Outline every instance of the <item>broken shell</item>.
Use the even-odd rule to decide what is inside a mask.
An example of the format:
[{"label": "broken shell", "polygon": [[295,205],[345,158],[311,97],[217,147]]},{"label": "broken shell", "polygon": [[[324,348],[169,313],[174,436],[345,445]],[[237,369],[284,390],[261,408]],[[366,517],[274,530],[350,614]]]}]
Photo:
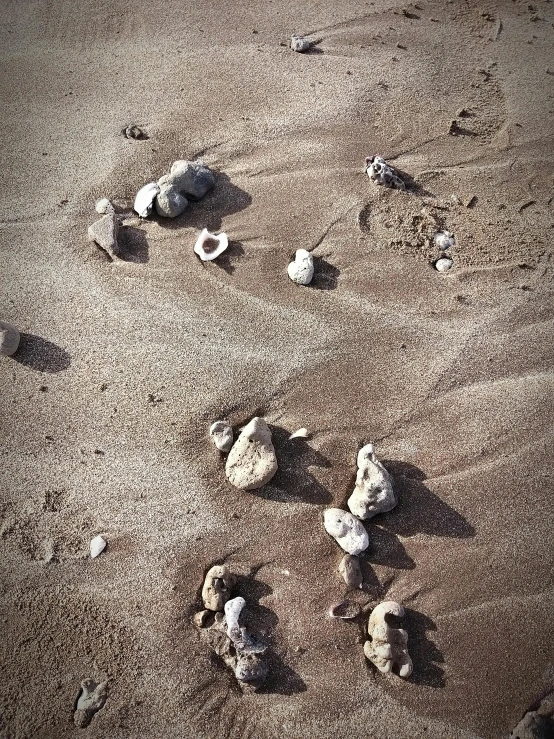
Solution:
[{"label": "broken shell", "polygon": [[207,572],[202,591],[202,598],[205,608],[215,611],[222,611],[225,605],[230,598],[232,589],[236,582],[236,577],[226,565],[215,565]]},{"label": "broken shell", "polygon": [[402,190],[406,189],[405,184],[399,176],[394,168],[385,161],[383,157],[376,155],[375,156],[366,158],[366,172],[372,181],[379,185],[384,185],[385,187],[394,188]]},{"label": "broken shell", "polygon": [[289,278],[297,284],[304,285],[308,285],[312,280],[314,273],[314,260],[311,253],[304,249],[300,249],[296,251],[294,261],[289,264],[287,269]]},{"label": "broken shell", "polygon": [[162,217],[171,218],[175,218],[185,210],[188,205],[188,200],[172,186],[166,185],[162,185],[155,199],[155,206],[157,214]]},{"label": "broken shell", "polygon": [[358,557],[346,553],[339,564],[339,572],[342,576],[346,584],[352,587],[361,589],[363,585],[363,578]]},{"label": "broken shell", "polygon": [[147,218],[152,212],[154,201],[160,191],[160,187],[155,183],[151,182],[142,187],[138,192],[135,198],[133,209],[136,211],[141,218]]},{"label": "broken shell", "polygon": [[336,541],[343,550],[352,555],[358,555],[366,549],[369,545],[369,538],[367,532],[360,520],[355,517],[350,513],[337,508],[331,508],[324,511],[324,526],[326,530]]},{"label": "broken shell", "polygon": [[308,430],[305,428],[301,428],[289,436],[289,440],[296,438],[308,438],[309,434]]},{"label": "broken shell", "polygon": [[201,232],[195,244],[194,251],[200,258],[203,261],[213,260],[226,250],[228,246],[228,236],[223,232],[218,235],[211,234],[205,227]]},{"label": "broken shell", "polygon": [[334,605],[329,609],[329,614],[334,618],[345,619],[353,619],[359,616],[361,612],[361,607],[357,602],[346,599]]},{"label": "broken shell", "polygon": [[216,448],[222,452],[229,452],[233,444],[233,429],[227,422],[219,420],[215,422],[210,426],[209,433]]},{"label": "broken shell", "polygon": [[96,212],[103,215],[109,212],[113,212],[114,208],[110,200],[106,198],[102,198],[96,202],[95,207]]},{"label": "broken shell", "polygon": [[455,245],[455,241],[452,233],[448,231],[444,231],[442,232],[436,232],[434,239],[436,246],[443,251]]},{"label": "broken shell", "polygon": [[232,448],[227,459],[225,471],[229,482],[235,487],[245,490],[252,490],[260,488],[271,480],[277,471],[278,467],[271,431],[263,418],[255,417],[244,427]]},{"label": "broken shell", "polygon": [[96,558],[105,548],[107,544],[106,540],[100,535],[95,536],[90,542],[90,554],[91,558]]},{"label": "broken shell", "polygon": [[14,326],[4,321],[0,321],[0,353],[7,356],[13,355],[16,351],[19,345],[20,339],[20,333]]},{"label": "broken shell", "polygon": [[398,667],[400,677],[406,678],[411,675],[413,668],[412,661],[407,650],[408,635],[406,631],[389,625],[386,620],[386,616],[390,615],[400,618],[405,615],[405,611],[401,604],[393,601],[388,601],[380,604],[372,611],[368,624],[368,633],[371,639],[364,643],[364,655],[383,673],[388,673],[392,671],[394,664]]},{"label": "broken shell", "polygon": [[397,505],[397,499],[393,489],[391,476],[375,456],[372,444],[367,444],[359,450],[357,457],[357,464],[358,468],[355,487],[348,501],[348,507],[355,516],[364,520],[371,518],[379,513],[389,511]]},{"label": "broken shell", "polygon": [[436,270],[443,273],[451,269],[453,265],[453,260],[446,257],[442,257],[437,260],[434,265]]},{"label": "broken shell", "polygon": [[107,681],[99,683],[89,677],[81,682],[81,692],[79,696],[74,714],[74,722],[77,727],[84,728],[89,725],[95,713],[103,707],[107,698]]},{"label": "broken shell", "polygon": [[302,53],[306,51],[310,48],[311,44],[309,41],[302,36],[298,35],[292,35],[290,42],[290,47],[293,51],[297,52]]}]

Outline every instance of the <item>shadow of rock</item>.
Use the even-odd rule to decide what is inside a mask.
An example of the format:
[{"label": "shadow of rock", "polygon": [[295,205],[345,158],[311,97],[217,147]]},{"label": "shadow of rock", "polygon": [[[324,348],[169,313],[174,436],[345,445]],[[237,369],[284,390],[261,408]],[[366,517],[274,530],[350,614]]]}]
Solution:
[{"label": "shadow of rock", "polygon": [[340,273],[339,269],[322,258],[323,257],[314,257],[314,276],[309,286],[316,289],[323,290],[332,290],[336,289]]},{"label": "shadow of rock", "polygon": [[378,515],[378,523],[394,534],[402,536],[411,536],[421,533],[437,536],[460,538],[468,538],[475,535],[475,529],[464,517],[428,489],[424,482],[426,475],[421,469],[409,463],[383,459],[383,464],[393,477],[394,488],[399,500],[398,504],[390,513]]},{"label": "shadow of rock", "polygon": [[164,228],[173,229],[185,227],[193,227],[200,230],[204,227],[213,232],[220,229],[223,218],[246,209],[252,203],[252,198],[249,193],[235,185],[226,174],[214,170],[215,186],[200,200],[195,202],[191,201],[183,213],[174,219],[155,216],[158,223]]},{"label": "shadow of rock", "polygon": [[418,182],[408,173],[402,170],[393,164],[394,168],[406,185],[406,191],[421,197],[435,197],[434,193],[426,189],[422,184]]},{"label": "shadow of rock", "polygon": [[413,609],[407,608],[401,625],[408,633],[408,650],[413,662],[413,672],[410,680],[417,684],[435,688],[441,688],[445,686],[444,671],[439,665],[445,662],[442,654],[434,643],[427,636],[426,632],[437,630],[436,624],[431,618]]},{"label": "shadow of rock", "polygon": [[50,373],[54,374],[65,370],[71,365],[71,358],[69,353],[57,345],[41,337],[31,334],[21,333],[20,343],[16,353],[12,355],[12,359],[23,365],[40,372]]},{"label": "shadow of rock", "polygon": [[124,261],[143,264],[149,262],[149,249],[145,230],[131,226],[123,226],[119,229],[118,236],[118,249],[117,256]]},{"label": "shadow of rock", "polygon": [[312,448],[305,439],[300,437],[289,439],[290,431],[277,426],[270,425],[279,465],[279,469],[274,477],[268,484],[257,490],[250,491],[263,498],[279,502],[289,502],[294,501],[305,502],[319,505],[332,502],[333,498],[330,492],[313,477],[309,470],[310,465],[329,469],[332,465],[326,457]]},{"label": "shadow of rock", "polygon": [[408,554],[404,546],[395,534],[379,526],[372,525],[366,521],[366,528],[368,532],[370,544],[367,550],[359,556],[361,562],[366,561],[368,566],[375,565],[380,565],[390,567],[396,569],[403,569],[410,570],[415,568],[415,562]]},{"label": "shadow of rock", "polygon": [[245,251],[241,242],[235,241],[229,241],[228,248],[220,256],[213,260],[214,264],[219,266],[231,276],[235,270],[234,262],[240,257],[244,255]]},{"label": "shadow of rock", "polygon": [[257,692],[262,693],[278,694],[289,696],[298,693],[305,692],[307,688],[306,684],[297,672],[284,662],[282,658],[275,652],[271,650],[268,656],[269,668],[269,674],[264,686]]}]

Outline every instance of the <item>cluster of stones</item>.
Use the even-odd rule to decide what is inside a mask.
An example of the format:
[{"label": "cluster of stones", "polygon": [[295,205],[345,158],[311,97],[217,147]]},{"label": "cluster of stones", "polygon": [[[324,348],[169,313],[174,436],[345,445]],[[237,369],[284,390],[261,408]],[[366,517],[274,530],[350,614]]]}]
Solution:
[{"label": "cluster of stones", "polygon": [[198,201],[215,185],[215,178],[210,169],[201,162],[194,162],[186,160],[178,160],[172,164],[169,174],[164,175],[156,182],[147,183],[137,193],[134,204],[134,209],[143,219],[151,214],[154,206],[158,215],[162,217],[175,218],[183,212],[188,205],[189,201]]},{"label": "cluster of stones", "polygon": [[242,613],[247,603],[242,597],[231,597],[232,591],[236,584],[236,577],[226,565],[216,565],[211,568],[206,575],[202,591],[204,609],[195,614],[192,621],[198,629],[202,637],[233,672],[242,690],[246,692],[254,692],[264,683],[269,671],[266,656],[267,646],[250,635],[240,623]]},{"label": "cluster of stones", "polygon": [[[354,489],[347,502],[350,512],[337,508],[331,508],[324,511],[324,527],[346,553],[339,564],[339,572],[348,586],[355,588],[362,588],[363,579],[358,556],[369,547],[369,536],[362,522],[378,514],[392,510],[397,504],[391,476],[375,455],[373,445],[369,444],[359,450],[357,457],[357,475]],[[405,631],[389,625],[386,620],[387,615],[404,616],[404,610],[400,604],[390,601],[381,604],[374,609],[369,619],[368,630],[369,639],[364,646],[364,655],[382,672],[390,672],[393,666],[397,665],[399,677],[408,677],[412,670],[412,664],[407,652],[407,635]],[[344,601],[332,609],[331,615],[340,618],[354,618],[358,611],[350,602]]]},{"label": "cluster of stones", "polygon": [[366,165],[366,172],[369,178],[376,184],[395,189],[406,190],[406,185],[393,167],[386,162],[384,158],[379,155],[375,155],[371,157],[367,157],[365,161]]},{"label": "cluster of stones", "polygon": [[435,244],[443,254],[436,260],[434,265],[436,270],[440,272],[445,272],[451,269],[453,265],[453,259],[446,254],[447,250],[455,245],[455,240],[453,234],[446,230],[435,233],[434,240]]}]

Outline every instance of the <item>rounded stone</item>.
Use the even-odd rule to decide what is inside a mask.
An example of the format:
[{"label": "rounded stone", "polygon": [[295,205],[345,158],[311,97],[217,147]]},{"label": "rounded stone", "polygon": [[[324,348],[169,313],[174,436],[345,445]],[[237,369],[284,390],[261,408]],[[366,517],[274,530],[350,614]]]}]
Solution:
[{"label": "rounded stone", "polygon": [[311,281],[314,274],[314,260],[311,253],[304,249],[300,249],[296,251],[294,261],[289,264],[287,269],[289,278],[298,285],[308,285]]},{"label": "rounded stone", "polygon": [[453,264],[453,260],[447,257],[440,257],[435,263],[435,269],[439,272],[443,273],[448,271],[452,268]]},{"label": "rounded stone", "polygon": [[172,186],[163,185],[156,197],[155,202],[156,211],[161,217],[174,218],[180,215],[186,208],[188,204],[188,200]]},{"label": "rounded stone", "polygon": [[7,356],[11,356],[17,351],[20,341],[20,334],[16,327],[4,321],[0,321],[0,353]]},{"label": "rounded stone", "polygon": [[360,520],[355,517],[350,513],[337,508],[329,508],[324,513],[324,526],[326,530],[336,541],[343,550],[349,554],[353,555],[357,555],[366,550],[369,545],[369,538],[366,530]]},{"label": "rounded stone", "polygon": [[277,471],[278,467],[275,451],[272,441],[271,431],[263,418],[255,417],[245,426],[231,450],[226,463],[226,475],[230,483],[237,488],[245,490],[253,490],[261,487],[271,480]]},{"label": "rounded stone", "polygon": [[214,444],[218,450],[225,453],[229,451],[233,444],[233,429],[227,422],[219,420],[211,424],[209,431],[210,436]]},{"label": "rounded stone", "polygon": [[231,592],[236,583],[236,577],[226,565],[215,565],[207,572],[202,591],[202,598],[205,608],[214,611],[222,611],[229,600],[231,596]]},{"label": "rounded stone", "polygon": [[363,578],[358,557],[350,554],[345,554],[340,563],[339,568],[339,572],[348,586],[355,588],[362,588],[363,582]]}]

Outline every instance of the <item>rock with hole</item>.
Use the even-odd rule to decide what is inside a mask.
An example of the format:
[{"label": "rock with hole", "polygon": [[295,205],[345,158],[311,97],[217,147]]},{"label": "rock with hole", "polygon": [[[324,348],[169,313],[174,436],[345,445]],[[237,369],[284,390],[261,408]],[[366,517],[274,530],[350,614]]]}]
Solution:
[{"label": "rock with hole", "polygon": [[195,254],[199,257],[201,261],[210,261],[215,259],[227,249],[228,245],[228,236],[223,232],[217,235],[211,233],[205,228],[203,228],[195,244],[194,249]]},{"label": "rock with hole", "polygon": [[202,598],[205,608],[214,611],[222,611],[230,598],[232,590],[236,583],[236,577],[230,570],[226,564],[212,566],[206,575],[202,591]]},{"label": "rock with hole", "polygon": [[407,650],[408,634],[404,629],[393,627],[387,621],[387,616],[401,618],[405,615],[405,611],[401,604],[393,601],[388,601],[380,604],[372,611],[368,624],[368,632],[370,639],[364,643],[364,654],[377,668],[381,673],[391,673],[395,667],[400,677],[406,678],[411,675],[413,668],[412,661]]}]

